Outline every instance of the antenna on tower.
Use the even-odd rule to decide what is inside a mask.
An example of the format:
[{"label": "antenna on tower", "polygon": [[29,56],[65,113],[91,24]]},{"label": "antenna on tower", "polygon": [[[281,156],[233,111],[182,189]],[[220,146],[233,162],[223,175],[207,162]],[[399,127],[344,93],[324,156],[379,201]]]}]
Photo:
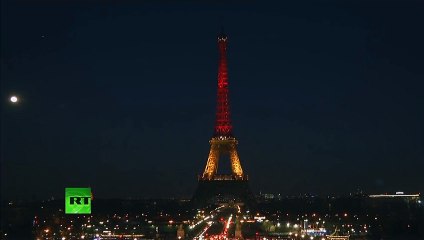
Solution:
[{"label": "antenna on tower", "polygon": [[221,26],[221,30],[219,36],[221,38],[226,38],[227,37],[224,30],[224,26],[222,24]]}]

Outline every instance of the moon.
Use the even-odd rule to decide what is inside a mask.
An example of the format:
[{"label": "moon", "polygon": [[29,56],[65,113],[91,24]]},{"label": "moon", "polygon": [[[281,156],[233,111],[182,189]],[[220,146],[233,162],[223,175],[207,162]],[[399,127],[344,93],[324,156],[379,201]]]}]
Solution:
[{"label": "moon", "polygon": [[12,103],[17,103],[18,101],[18,97],[16,96],[12,96],[11,95],[10,100]]}]

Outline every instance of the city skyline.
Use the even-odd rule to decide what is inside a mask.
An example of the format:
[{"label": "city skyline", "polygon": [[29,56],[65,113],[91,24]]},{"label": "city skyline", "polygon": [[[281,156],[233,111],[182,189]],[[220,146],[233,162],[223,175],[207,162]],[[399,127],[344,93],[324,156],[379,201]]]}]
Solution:
[{"label": "city skyline", "polygon": [[[1,192],[4,199],[61,197],[65,187],[91,187],[95,196],[102,198],[148,198],[191,197],[197,184],[197,175],[203,171],[215,119],[216,84],[218,61],[216,38],[223,24],[229,38],[228,57],[232,120],[239,144],[238,151],[249,176],[251,186],[255,193],[259,191],[295,195],[306,193],[325,195],[350,193],[359,188],[368,193],[376,193],[402,191],[412,193],[423,191],[424,146],[423,77],[424,32],[418,30],[424,19],[420,11],[424,5],[418,2],[406,2],[404,8],[394,8],[395,3],[387,2],[385,8],[376,2],[362,3],[311,3],[306,7],[294,3],[270,5],[261,3],[201,5],[189,3],[179,6],[167,3],[128,3],[115,8],[113,4],[105,4],[99,7],[81,3],[38,3],[6,1],[2,3],[1,54],[2,131],[1,136]],[[8,101],[14,95],[19,101]]]}]

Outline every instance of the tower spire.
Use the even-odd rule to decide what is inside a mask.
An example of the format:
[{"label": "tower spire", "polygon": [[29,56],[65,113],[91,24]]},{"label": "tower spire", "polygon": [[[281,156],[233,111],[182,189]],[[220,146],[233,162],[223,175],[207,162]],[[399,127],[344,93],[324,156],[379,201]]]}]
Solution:
[{"label": "tower spire", "polygon": [[229,137],[232,136],[232,126],[230,116],[229,96],[228,81],[227,58],[227,41],[228,39],[224,32],[223,28],[222,26],[221,33],[218,37],[219,60],[218,71],[218,85],[217,96],[216,117],[214,137],[215,136]]},{"label": "tower spire", "polygon": [[225,30],[224,32],[224,27],[225,26],[221,25],[221,31],[219,36],[222,37],[226,37]]}]

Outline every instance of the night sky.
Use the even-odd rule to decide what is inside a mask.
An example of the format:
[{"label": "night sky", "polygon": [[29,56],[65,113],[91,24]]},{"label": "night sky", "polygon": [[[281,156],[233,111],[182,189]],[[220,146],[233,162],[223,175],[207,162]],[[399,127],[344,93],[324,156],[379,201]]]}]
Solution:
[{"label": "night sky", "polygon": [[[261,1],[211,2],[196,3],[189,1],[146,2],[46,1],[2,1],[1,16],[1,192],[3,198],[43,199],[51,196],[63,197],[64,187],[92,187],[95,196],[104,198],[151,197],[190,197],[197,184],[197,174],[202,174],[207,158],[214,125],[218,58],[216,37],[223,25],[229,38],[228,50],[230,95],[234,133],[239,141],[238,153],[253,190],[293,195],[304,193],[324,195],[350,193],[359,188],[368,193],[380,193],[396,191],[424,192],[424,1],[320,1],[272,4]],[[224,172],[230,168],[226,158],[219,163]],[[15,94],[21,100],[13,105],[8,99]]]}]

